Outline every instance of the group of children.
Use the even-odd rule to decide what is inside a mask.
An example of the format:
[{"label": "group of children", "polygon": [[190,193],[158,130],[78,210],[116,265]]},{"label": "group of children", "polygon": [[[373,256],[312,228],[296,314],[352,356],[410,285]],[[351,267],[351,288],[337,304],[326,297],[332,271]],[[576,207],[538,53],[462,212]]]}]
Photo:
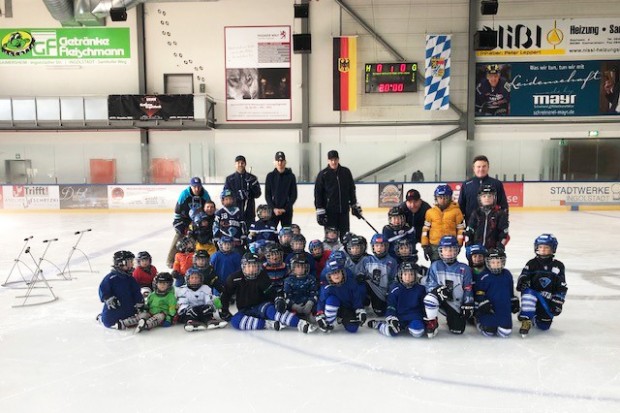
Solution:
[{"label": "group of children", "polygon": [[[235,207],[225,203],[230,194],[222,193],[223,208],[215,212],[214,204],[193,214],[194,222],[187,235],[179,241],[172,273],[157,273],[147,252],[138,253],[138,267],[133,269],[134,255],[126,250],[114,254],[113,268],[100,285],[99,294],[104,306],[99,320],[107,327],[121,329],[134,328],[136,332],[181,322],[187,331],[205,330],[230,325],[240,330],[297,328],[301,333],[329,332],[341,325],[348,332],[355,332],[366,323],[369,309],[375,316],[367,324],[386,336],[396,336],[403,330],[415,337],[434,337],[438,330],[438,314],[445,315],[450,333],[463,334],[469,319],[484,336],[508,337],[512,331],[512,314],[516,312],[521,323],[520,333],[525,337],[533,324],[544,330],[549,328],[554,317],[561,313],[567,289],[563,264],[554,259],[558,240],[551,234],[540,235],[534,242],[535,258],[528,262],[517,281],[517,291],[521,293],[521,303],[514,293],[512,274],[505,268],[506,256],[504,248],[509,239],[507,212],[496,206],[494,190],[483,185],[479,192],[479,208],[466,223],[452,199],[450,186],[440,184],[435,192],[436,205],[427,212],[421,241],[425,255],[431,262],[430,269],[417,264],[416,233],[397,206],[389,210],[387,225],[371,239],[371,254],[367,253],[367,239],[352,233],[340,235],[335,228],[325,228],[325,239],[307,242],[298,225],[277,230],[271,222],[271,209],[266,205],[258,205],[256,222],[246,232],[244,222],[235,216]],[[464,243],[468,264],[456,260]],[[234,316],[230,310],[234,303],[238,309]],[[204,230],[213,234],[209,240]]]}]

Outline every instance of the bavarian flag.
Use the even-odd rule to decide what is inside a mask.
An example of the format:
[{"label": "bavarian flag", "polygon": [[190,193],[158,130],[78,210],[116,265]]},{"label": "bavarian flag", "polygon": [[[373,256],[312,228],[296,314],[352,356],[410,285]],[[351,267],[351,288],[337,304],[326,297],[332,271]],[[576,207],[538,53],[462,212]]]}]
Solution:
[{"label": "bavarian flag", "polygon": [[356,110],[357,90],[357,37],[337,37],[333,39],[333,110],[338,111],[352,111]]}]

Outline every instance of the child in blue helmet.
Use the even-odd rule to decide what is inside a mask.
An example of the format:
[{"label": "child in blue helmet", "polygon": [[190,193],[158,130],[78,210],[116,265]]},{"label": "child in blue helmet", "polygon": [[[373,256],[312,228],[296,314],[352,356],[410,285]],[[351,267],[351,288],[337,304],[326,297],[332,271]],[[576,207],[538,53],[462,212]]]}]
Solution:
[{"label": "child in blue helmet", "polygon": [[242,211],[235,205],[235,199],[230,189],[224,189],[221,194],[222,207],[215,212],[215,220],[213,226],[213,238],[217,241],[223,236],[228,236],[232,238],[234,246],[240,253],[243,253],[243,249],[247,236],[247,230]]},{"label": "child in blue helmet", "polygon": [[398,267],[396,260],[389,254],[390,244],[387,240],[384,235],[377,233],[371,239],[371,246],[373,255],[368,256],[363,265],[363,271],[366,289],[366,295],[364,303],[367,306],[371,306],[375,314],[380,317],[384,316],[387,308],[387,304],[388,290],[395,280]]},{"label": "child in blue helmet", "polygon": [[551,234],[542,234],[535,239],[534,246],[536,257],[528,261],[518,279],[516,288],[521,294],[522,306],[518,318],[521,322],[520,334],[525,337],[528,333],[533,324],[541,330],[548,330],[552,323],[553,319],[561,314],[567,293],[567,287],[564,264],[554,258],[558,244],[556,237]]},{"label": "child in blue helmet", "polygon": [[462,334],[465,330],[467,320],[473,316],[474,304],[471,269],[466,264],[456,261],[461,248],[455,236],[445,236],[440,239],[438,250],[441,259],[432,263],[425,282],[427,294],[424,300],[427,317],[427,333],[429,337],[434,337],[437,332],[437,317],[440,312],[446,317],[449,330],[454,334]]}]

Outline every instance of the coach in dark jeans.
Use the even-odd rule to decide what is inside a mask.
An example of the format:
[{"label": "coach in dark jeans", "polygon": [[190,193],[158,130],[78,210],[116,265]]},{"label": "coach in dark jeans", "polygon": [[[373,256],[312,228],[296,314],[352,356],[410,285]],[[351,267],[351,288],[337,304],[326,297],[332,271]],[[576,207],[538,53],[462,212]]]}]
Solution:
[{"label": "coach in dark jeans", "polygon": [[275,155],[275,169],[267,174],[265,182],[265,198],[268,205],[273,211],[271,220],[276,228],[279,224],[283,227],[290,227],[292,223],[293,211],[293,206],[297,198],[297,189],[296,178],[291,169],[286,167],[286,159],[285,155],[282,151],[278,151]]},{"label": "coach in dark jeans", "polygon": [[487,157],[483,155],[479,155],[474,158],[472,163],[472,167],[475,177],[462,183],[458,203],[466,222],[470,219],[471,215],[478,207],[478,190],[483,185],[491,185],[496,191],[496,202],[500,207],[508,212],[508,202],[502,182],[488,175],[489,167],[489,161]]},{"label": "coach in dark jeans", "polygon": [[328,152],[328,166],[317,174],[314,191],[316,214],[319,225],[326,227],[333,227],[338,229],[341,237],[350,230],[349,207],[353,215],[361,219],[362,215],[362,211],[361,207],[357,202],[355,184],[350,170],[339,163],[339,153],[333,149]]}]

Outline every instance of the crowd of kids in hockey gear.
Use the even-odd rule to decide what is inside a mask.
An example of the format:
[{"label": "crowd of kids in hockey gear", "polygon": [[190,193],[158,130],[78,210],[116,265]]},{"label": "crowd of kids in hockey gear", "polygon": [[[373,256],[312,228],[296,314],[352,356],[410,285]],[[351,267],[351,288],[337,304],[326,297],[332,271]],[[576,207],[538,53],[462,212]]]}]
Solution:
[{"label": "crowd of kids in hockey gear", "polygon": [[[257,205],[256,220],[248,226],[229,189],[222,190],[219,210],[211,200],[190,211],[191,222],[176,243],[176,252],[171,272],[158,272],[148,252],[117,251],[113,257],[112,270],[101,282],[98,292],[104,308],[98,318],[105,327],[138,332],[180,324],[189,332],[222,328],[229,324],[237,330],[296,329],[301,333],[330,332],[340,329],[354,334],[364,324],[384,335],[394,337],[404,332],[414,337],[434,338],[438,333],[440,316],[451,334],[463,334],[468,324],[474,325],[483,336],[509,337],[512,333],[514,313],[520,322],[519,333],[525,337],[533,326],[548,331],[555,317],[561,314],[567,291],[564,265],[555,258],[559,241],[551,234],[541,234],[533,242],[535,257],[528,261],[514,284],[513,275],[506,268],[506,248],[509,241],[508,211],[497,204],[496,189],[490,185],[481,185],[478,190],[478,208],[465,220],[449,185],[438,185],[434,193],[435,205],[426,211],[422,235],[418,238],[399,207],[389,209],[385,226],[368,241],[363,235],[351,233],[340,234],[337,228],[324,225],[324,238],[307,241],[298,225],[278,229],[272,221],[272,208],[267,205]],[[417,253],[417,240],[421,241],[421,249],[430,266],[420,265]],[[468,263],[457,260],[463,246]]]}]

